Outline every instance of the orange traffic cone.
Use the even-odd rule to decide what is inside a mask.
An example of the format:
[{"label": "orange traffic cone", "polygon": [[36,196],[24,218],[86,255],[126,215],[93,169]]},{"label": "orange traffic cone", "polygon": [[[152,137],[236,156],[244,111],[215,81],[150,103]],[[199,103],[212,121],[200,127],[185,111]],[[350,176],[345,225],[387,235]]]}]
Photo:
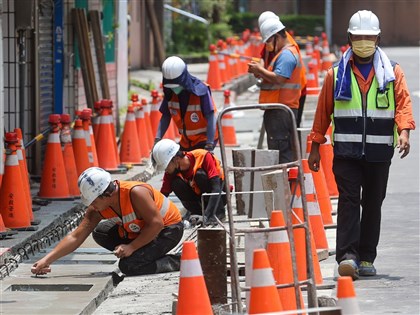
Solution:
[{"label": "orange traffic cone", "polygon": [[91,166],[96,166],[96,168],[99,164],[97,155],[95,142],[91,125],[91,121],[92,111],[90,108],[86,108],[81,111],[80,116],[79,116],[82,121],[83,128],[88,154],[88,159]]},{"label": "orange traffic cone", "polygon": [[181,259],[180,274],[177,309],[175,314],[179,315],[212,315],[213,313],[202,270],[196,249],[193,241],[187,241],[183,243],[183,247]]},{"label": "orange traffic cone", "polygon": [[123,132],[121,136],[120,159],[123,164],[141,164],[141,154],[139,142],[137,129],[135,119],[134,109],[132,105],[129,105],[127,111],[126,118]]},{"label": "orange traffic cone", "polygon": [[253,268],[251,278],[250,300],[248,314],[261,314],[278,312],[283,311],[283,309],[275,284],[272,268],[271,268],[266,250],[262,249],[255,249],[253,256]]},{"label": "orange traffic cone", "polygon": [[356,296],[353,284],[352,278],[348,276],[338,277],[337,286],[337,306],[341,307],[341,314],[346,315],[356,315],[360,314],[360,311],[358,303],[356,299]]},{"label": "orange traffic cone", "polygon": [[161,117],[161,114],[159,110],[160,106],[160,102],[158,100],[159,95],[157,90],[152,90],[151,93],[152,100],[150,104],[150,121],[152,129],[152,135],[156,135]]},{"label": "orange traffic cone", "polygon": [[325,136],[327,139],[327,141],[319,146],[319,151],[321,158],[321,162],[323,166],[324,173],[326,180],[328,188],[329,193],[331,198],[338,198],[339,192],[338,194],[338,189],[336,184],[335,177],[332,170],[333,160],[334,156],[332,142],[331,144],[332,130],[332,126],[330,125]]},{"label": "orange traffic cone", "polygon": [[101,101],[95,101],[94,104],[94,114],[92,117],[92,126],[95,139],[96,142],[99,127],[99,123],[100,115],[102,110],[101,105]]},{"label": "orange traffic cone", "polygon": [[83,123],[81,119],[76,119],[73,132],[72,140],[72,144],[77,172],[77,177],[86,169],[90,167],[90,164],[88,155],[88,151],[86,142],[85,133],[83,129]]},{"label": "orange traffic cone", "polygon": [[311,172],[309,168],[308,159],[302,159],[302,164],[304,173],[305,191],[309,217],[314,238],[317,249],[328,249],[328,244],[321,213],[316,195],[313,177]]},{"label": "orange traffic cone", "polygon": [[144,110],[144,114],[146,126],[147,135],[149,140],[149,142],[151,145],[151,147],[153,147],[154,141],[154,137],[157,135],[152,133],[152,126],[150,118],[150,106],[145,98],[142,98],[141,103]]},{"label": "orange traffic cone", "polygon": [[61,114],[61,121],[62,127],[60,136],[63,158],[64,163],[66,167],[65,167],[69,190],[71,196],[76,197],[80,196],[80,193],[77,182],[78,182],[78,175],[73,148],[71,134],[71,126],[70,128],[71,120],[69,114]]},{"label": "orange traffic cone", "polygon": [[[233,116],[231,112],[227,112],[229,113],[224,114],[221,121],[222,125],[222,130],[224,142],[225,145],[230,146],[237,146],[236,132],[233,119]],[[224,104],[224,108],[226,108],[230,106],[230,90],[225,90],[224,93],[224,97],[225,99]]]},{"label": "orange traffic cone", "polygon": [[0,213],[7,228],[21,229],[25,229],[31,226],[31,222],[29,214],[26,208],[27,204],[24,194],[24,188],[20,171],[19,163],[16,150],[16,145],[18,142],[17,133],[5,133],[5,141],[7,145],[5,169],[0,190]]},{"label": "orange traffic cone", "polygon": [[0,215],[0,239],[1,239],[12,236],[12,235],[17,234],[17,231],[14,231],[7,228],[6,227],[3,220],[1,213]]},{"label": "orange traffic cone", "polygon": [[[298,271],[298,277],[300,281],[307,280],[307,270],[306,247],[306,243],[305,230],[302,228],[295,228],[293,231],[295,245],[296,259]],[[298,172],[297,168],[291,168],[289,171],[289,180],[291,183],[291,188],[293,201],[292,205],[293,211],[292,224],[301,224],[304,220],[302,204],[299,201],[295,202],[296,194],[300,195],[300,190],[297,181]],[[313,234],[310,225],[310,221],[308,221],[309,227],[313,267],[316,284],[322,284],[323,282],[317,253]]]},{"label": "orange traffic cone", "polygon": [[100,167],[108,171],[114,171],[118,170],[118,161],[116,152],[117,148],[114,126],[113,122],[112,109],[112,101],[108,100],[102,100],[101,106],[102,110],[99,122],[98,133],[97,139],[95,138],[98,157],[99,168]]},{"label": "orange traffic cone", "polygon": [[312,95],[318,95],[321,89],[319,85],[318,76],[318,71],[316,66],[313,62],[309,62],[308,65],[308,72],[306,72],[307,84],[307,94]]},{"label": "orange traffic cone", "polygon": [[306,56],[312,56],[313,52],[313,45],[312,41],[308,40],[307,41],[305,46],[305,50]]},{"label": "orange traffic cone", "polygon": [[[218,62],[218,66],[220,74],[221,83],[222,85],[228,82],[226,66],[225,61],[225,57],[224,55],[219,53],[217,56]],[[217,43],[217,47],[221,50],[223,47],[223,40],[219,39],[219,40]]]},{"label": "orange traffic cone", "polygon": [[221,77],[219,68],[218,55],[217,57],[216,46],[212,43],[209,47],[210,52],[209,59],[209,65],[207,79],[206,83],[207,82],[213,90],[220,90],[222,87]]},{"label": "orange traffic cone", "polygon": [[[318,202],[321,212],[324,225],[329,225],[333,224],[332,213],[332,206],[324,173],[322,163],[320,163],[318,172],[311,171],[314,182],[316,194]],[[307,144],[306,151],[308,155],[311,150],[312,141],[310,139],[310,134],[307,137]]]},{"label": "orange traffic cone", "polygon": [[27,209],[32,225],[34,221],[34,217],[32,207],[32,199],[30,189],[30,185],[27,168],[25,163],[23,151],[22,146],[22,133],[20,129],[17,128],[13,131],[17,134],[18,140],[16,144],[16,151],[18,159],[20,170],[22,184],[24,189],[24,193],[26,201],[26,205],[25,209]]},{"label": "orange traffic cone", "polygon": [[147,130],[144,113],[144,109],[142,105],[138,102],[138,98],[137,94],[133,94],[132,97],[132,105],[135,109],[135,115],[137,135],[137,139],[139,140],[141,156],[142,158],[146,158],[148,157],[153,144],[149,144],[149,139],[147,135]]},{"label": "orange traffic cone", "polygon": [[[315,63],[317,67],[317,71],[321,71],[321,49],[322,51],[319,41],[319,37],[315,36],[314,39],[314,49],[312,57],[312,62],[314,62]],[[316,63],[315,61],[316,59]]]},{"label": "orange traffic cone", "polygon": [[1,189],[1,185],[4,172],[4,166],[5,158],[5,154],[2,153],[4,152],[0,152],[0,187]]},{"label": "orange traffic cone", "polygon": [[[293,283],[293,270],[289,239],[286,230],[278,231],[269,232],[268,238],[267,251],[270,263],[273,269],[274,278],[277,284],[288,284]],[[278,293],[284,310],[296,310],[297,306],[294,287],[278,289]],[[271,212],[270,227],[285,227],[285,223],[282,211],[275,210]],[[304,307],[303,297],[299,286],[300,301],[301,309],[305,308]]]},{"label": "orange traffic cone", "polygon": [[332,65],[333,65],[331,56],[330,51],[327,35],[324,31],[322,34],[322,63],[321,70],[324,71],[328,70]]},{"label": "orange traffic cone", "polygon": [[51,126],[51,130],[48,139],[41,179],[40,188],[38,195],[42,198],[55,199],[71,199],[66,173],[66,169],[63,158],[60,141],[60,131],[59,127],[60,121],[60,115],[56,114],[51,114],[49,117],[49,122]]}]

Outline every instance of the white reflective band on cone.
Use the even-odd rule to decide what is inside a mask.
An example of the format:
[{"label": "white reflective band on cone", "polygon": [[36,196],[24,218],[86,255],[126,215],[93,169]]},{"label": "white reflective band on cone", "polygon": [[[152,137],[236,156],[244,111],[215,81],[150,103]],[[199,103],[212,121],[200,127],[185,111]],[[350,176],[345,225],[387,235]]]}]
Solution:
[{"label": "white reflective band on cone", "polygon": [[266,268],[262,269],[258,269],[252,270],[251,286],[254,287],[264,287],[276,285],[275,284],[272,269]]},{"label": "white reflective band on cone", "polygon": [[203,276],[203,275],[199,259],[195,259],[191,260],[181,260],[180,273],[180,277],[185,278]]}]

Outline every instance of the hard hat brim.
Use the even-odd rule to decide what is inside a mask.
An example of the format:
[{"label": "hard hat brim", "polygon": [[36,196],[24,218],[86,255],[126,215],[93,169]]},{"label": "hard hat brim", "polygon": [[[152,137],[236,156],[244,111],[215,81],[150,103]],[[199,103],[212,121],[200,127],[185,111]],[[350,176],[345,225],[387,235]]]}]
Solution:
[{"label": "hard hat brim", "polygon": [[360,30],[348,30],[348,34],[349,33],[352,35],[379,35],[380,33],[380,31],[376,31]]}]

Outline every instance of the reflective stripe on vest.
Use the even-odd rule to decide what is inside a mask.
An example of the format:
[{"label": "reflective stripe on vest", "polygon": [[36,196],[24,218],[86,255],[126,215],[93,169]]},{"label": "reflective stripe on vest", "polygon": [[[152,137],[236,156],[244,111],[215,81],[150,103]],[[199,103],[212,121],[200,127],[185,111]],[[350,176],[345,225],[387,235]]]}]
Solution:
[{"label": "reflective stripe on vest", "polygon": [[[336,156],[348,158],[360,158],[365,155],[367,161],[388,161],[392,158],[397,139],[396,126],[394,121],[395,113],[395,105],[394,86],[393,82],[389,83],[386,88],[384,94],[379,90],[379,86],[376,77],[373,78],[370,88],[366,94],[362,94],[360,90],[355,75],[351,69],[351,88],[352,98],[348,101],[334,101],[334,110],[332,118],[333,126],[333,135],[334,153]],[[334,82],[336,82],[338,66],[334,67]]]}]

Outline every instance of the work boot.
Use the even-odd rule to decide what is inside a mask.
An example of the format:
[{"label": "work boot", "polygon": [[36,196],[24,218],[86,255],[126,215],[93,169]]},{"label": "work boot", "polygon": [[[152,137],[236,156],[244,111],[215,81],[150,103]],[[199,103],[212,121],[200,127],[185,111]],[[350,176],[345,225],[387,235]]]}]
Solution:
[{"label": "work boot", "polygon": [[180,253],[178,254],[169,254],[164,256],[156,261],[156,274],[158,273],[162,273],[180,271],[181,255]]},{"label": "work boot", "polygon": [[375,276],[377,272],[376,273],[376,269],[373,264],[373,263],[365,261],[361,261],[359,267],[359,275],[362,276]]},{"label": "work boot", "polygon": [[338,272],[340,276],[348,276],[352,277],[353,280],[357,280],[359,277],[359,271],[357,263],[353,260],[351,259],[347,259],[349,260],[344,260],[339,263]]}]

